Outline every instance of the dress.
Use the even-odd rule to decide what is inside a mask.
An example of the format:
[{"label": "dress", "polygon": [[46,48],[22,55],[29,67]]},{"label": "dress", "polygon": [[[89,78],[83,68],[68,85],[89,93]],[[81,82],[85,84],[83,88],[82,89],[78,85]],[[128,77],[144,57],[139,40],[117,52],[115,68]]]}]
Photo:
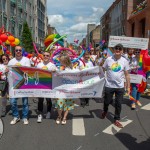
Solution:
[{"label": "dress", "polygon": [[[67,111],[72,110],[74,109],[74,105],[75,101],[74,99],[69,99],[57,98],[59,99],[55,99],[55,108],[59,110]],[[68,68],[65,68],[65,70],[69,70],[68,71],[72,69]]]}]

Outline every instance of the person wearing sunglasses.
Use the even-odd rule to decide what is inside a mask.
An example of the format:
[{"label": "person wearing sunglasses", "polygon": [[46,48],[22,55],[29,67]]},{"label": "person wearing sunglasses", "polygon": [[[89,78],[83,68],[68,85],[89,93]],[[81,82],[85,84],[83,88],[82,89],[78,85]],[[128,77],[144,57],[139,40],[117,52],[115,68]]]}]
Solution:
[{"label": "person wearing sunglasses", "polygon": [[[121,44],[117,44],[114,48],[114,55],[110,57],[108,57],[104,63],[103,67],[104,71],[106,71],[106,79],[105,89],[104,104],[103,111],[101,115],[101,119],[103,119],[106,117],[108,110],[109,105],[112,101],[113,96],[115,93],[115,110],[114,121],[114,125],[115,125],[120,128],[123,128],[122,124],[119,122],[120,118],[121,110],[121,104],[123,100],[124,90],[124,78],[126,78],[128,90],[130,87],[130,79],[128,71],[129,69],[129,64],[127,60],[123,57],[122,58],[123,49],[123,45]],[[129,94],[129,91],[128,92]]]},{"label": "person wearing sunglasses", "polygon": [[[130,66],[131,72],[130,70],[131,74],[138,74],[138,69],[141,67],[139,66],[140,52],[142,50],[136,49],[134,53],[135,55],[136,56],[132,58],[132,61]],[[140,100],[141,93],[139,91],[138,93],[138,88],[137,84],[133,83],[131,85],[131,90],[132,88],[131,92],[131,96],[138,101],[136,102],[138,106],[142,106],[142,105],[139,100]],[[134,101],[131,101],[131,108],[133,111],[136,107],[136,105]]]},{"label": "person wearing sunglasses", "polygon": [[[38,68],[51,71],[54,72],[55,72],[57,68],[56,67],[55,65],[50,62],[50,53],[46,52],[45,52],[43,54],[43,62],[42,62],[37,65],[37,69]],[[43,110],[43,106],[44,98],[40,97],[42,98],[38,98],[38,117],[37,122],[40,123],[42,122],[43,114],[42,116]],[[47,104],[47,110],[46,119],[50,119],[52,104],[51,98],[46,98]]]},{"label": "person wearing sunglasses", "polygon": [[[9,67],[14,66],[22,66],[31,67],[30,60],[22,55],[22,47],[20,46],[16,46],[14,51],[15,53],[15,57],[9,61],[8,65]],[[12,111],[12,114],[14,118],[13,119],[10,123],[12,125],[16,124],[19,120],[20,122],[20,119],[18,109],[17,102],[17,98],[10,98],[11,107]],[[29,107],[28,104],[28,99],[27,97],[23,97],[22,100],[23,105],[22,114],[22,119],[24,124],[27,125],[29,123],[28,118]]]},{"label": "person wearing sunglasses", "polygon": [[[7,81],[7,78],[8,68],[7,67],[9,60],[9,56],[7,54],[3,54],[1,57],[0,72],[0,80],[6,80]],[[1,98],[2,104],[1,113],[1,117],[5,117],[6,113],[7,98],[8,90],[8,81],[6,84],[6,85],[5,89],[2,91],[1,92]]]}]

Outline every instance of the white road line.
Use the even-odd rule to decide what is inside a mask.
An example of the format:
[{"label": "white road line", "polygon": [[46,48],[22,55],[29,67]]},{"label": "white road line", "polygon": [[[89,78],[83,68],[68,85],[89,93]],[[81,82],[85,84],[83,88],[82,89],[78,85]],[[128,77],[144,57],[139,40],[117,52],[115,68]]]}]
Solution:
[{"label": "white road line", "polygon": [[84,122],[83,118],[73,118],[72,125],[72,134],[76,136],[85,136],[85,129]]},{"label": "white road line", "polygon": [[[113,124],[111,125],[104,130],[103,129],[103,133],[114,135],[122,129],[117,127]],[[124,127],[133,121],[131,120],[126,119],[126,121],[120,121],[120,122],[123,126]]]},{"label": "white road line", "polygon": [[141,109],[146,110],[150,110],[150,103],[146,105],[141,108]]},{"label": "white road line", "polygon": [[3,123],[1,119],[0,120],[0,139],[3,133]]}]

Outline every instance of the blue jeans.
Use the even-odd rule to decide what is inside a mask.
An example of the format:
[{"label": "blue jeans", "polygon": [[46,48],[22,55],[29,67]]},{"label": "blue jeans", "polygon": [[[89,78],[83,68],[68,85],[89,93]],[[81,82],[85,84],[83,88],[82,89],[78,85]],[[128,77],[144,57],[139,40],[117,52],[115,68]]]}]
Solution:
[{"label": "blue jeans", "polygon": [[[139,93],[138,90],[138,86],[137,88],[136,84],[133,83],[131,84],[132,88],[131,95],[135,100],[139,100],[141,95],[140,91]],[[131,103],[136,103],[133,101],[131,101]]]},{"label": "blue jeans", "polygon": [[[22,112],[22,119],[29,117],[28,116],[29,109],[28,102],[28,98],[27,97],[23,97],[22,100],[23,107]],[[11,98],[10,100],[12,112],[13,117],[15,117],[19,118],[19,115],[17,103],[17,98]]]}]

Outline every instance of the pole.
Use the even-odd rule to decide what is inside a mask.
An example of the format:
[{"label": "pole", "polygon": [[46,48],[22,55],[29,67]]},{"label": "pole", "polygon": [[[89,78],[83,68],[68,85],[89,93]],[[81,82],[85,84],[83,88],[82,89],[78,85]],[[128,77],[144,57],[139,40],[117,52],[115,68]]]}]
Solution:
[{"label": "pole", "polygon": [[3,25],[3,1],[1,0],[1,4],[2,12],[2,27]]}]

